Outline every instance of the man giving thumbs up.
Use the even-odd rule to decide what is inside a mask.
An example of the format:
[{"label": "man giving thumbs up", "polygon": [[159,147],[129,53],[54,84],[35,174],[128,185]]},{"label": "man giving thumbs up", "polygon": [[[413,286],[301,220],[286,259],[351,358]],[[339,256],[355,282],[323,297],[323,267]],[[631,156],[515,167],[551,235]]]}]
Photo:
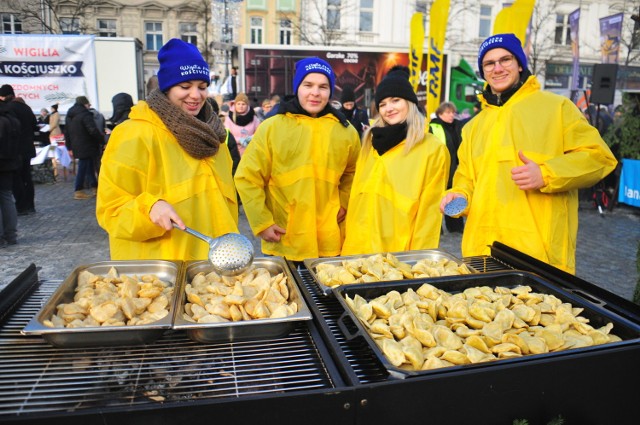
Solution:
[{"label": "man giving thumbs up", "polygon": [[512,34],[498,34],[490,37],[482,43],[479,50],[478,64],[480,75],[488,82],[479,98],[483,106],[481,112],[463,128],[461,145],[458,151],[459,163],[453,179],[453,185],[441,201],[441,211],[454,198],[465,197],[469,206],[459,214],[467,217],[461,248],[463,256],[489,255],[492,242],[498,241],[570,273],[575,273],[575,254],[578,224],[578,189],[592,186],[615,169],[616,160],[596,129],[589,124],[580,111],[568,98],[542,91],[538,79],[527,70],[527,59],[519,39]]}]

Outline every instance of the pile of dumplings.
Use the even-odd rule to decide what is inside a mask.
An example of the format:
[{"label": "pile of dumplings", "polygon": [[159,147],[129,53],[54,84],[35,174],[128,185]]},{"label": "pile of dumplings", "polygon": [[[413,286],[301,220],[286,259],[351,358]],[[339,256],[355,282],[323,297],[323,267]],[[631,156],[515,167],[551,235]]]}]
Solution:
[{"label": "pile of dumplings", "polygon": [[184,307],[184,319],[191,322],[204,323],[231,322],[270,318],[281,318],[293,315],[298,312],[298,306],[296,302],[290,300],[290,294],[286,276],[282,273],[272,276],[267,268],[255,267],[237,276],[221,276],[214,272],[207,273],[199,272],[185,287],[187,301]]},{"label": "pile of dumplings", "polygon": [[160,320],[169,314],[170,302],[173,292],[173,286],[152,274],[137,276],[119,275],[116,269],[112,267],[106,276],[96,275],[86,270],[79,273],[73,301],[69,303],[61,303],[56,306],[56,313],[48,320],[43,321],[43,325],[54,328],[62,327],[69,328],[109,326],[129,326],[144,325]]},{"label": "pile of dumplings", "polygon": [[402,293],[394,290],[369,301],[356,294],[353,298],[345,296],[347,304],[364,325],[382,352],[394,367],[411,371],[429,370],[445,367],[505,359],[620,341],[619,337],[610,333],[613,327],[611,323],[597,329],[588,324],[589,320],[581,316],[582,308],[576,308],[553,295],[536,293],[528,286],[518,286],[513,288],[499,287],[493,289],[487,286],[467,288],[463,292],[452,295],[429,284],[423,284],[415,291],[411,288]]},{"label": "pile of dumplings", "polygon": [[413,266],[400,260],[390,252],[385,255],[377,254],[355,259],[343,260],[341,265],[336,265],[329,263],[321,263],[316,266],[315,271],[318,281],[327,287],[336,287],[344,284],[363,283],[434,277],[469,274],[471,273],[467,266],[445,258],[440,258],[436,260],[425,258],[418,260]]}]

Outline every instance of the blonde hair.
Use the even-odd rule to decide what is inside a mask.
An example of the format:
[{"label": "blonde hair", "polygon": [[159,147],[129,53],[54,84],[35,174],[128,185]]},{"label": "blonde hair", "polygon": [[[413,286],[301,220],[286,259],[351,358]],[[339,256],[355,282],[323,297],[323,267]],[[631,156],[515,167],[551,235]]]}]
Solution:
[{"label": "blonde hair", "polygon": [[[408,112],[406,120],[407,126],[407,135],[405,141],[404,155],[408,154],[412,148],[424,140],[426,128],[425,119],[424,115],[419,110],[416,104],[405,100],[408,105]],[[366,156],[369,152],[372,145],[372,135],[371,130],[375,127],[385,127],[389,125],[383,120],[381,115],[378,115],[371,127],[364,132],[362,146],[362,155]]]}]

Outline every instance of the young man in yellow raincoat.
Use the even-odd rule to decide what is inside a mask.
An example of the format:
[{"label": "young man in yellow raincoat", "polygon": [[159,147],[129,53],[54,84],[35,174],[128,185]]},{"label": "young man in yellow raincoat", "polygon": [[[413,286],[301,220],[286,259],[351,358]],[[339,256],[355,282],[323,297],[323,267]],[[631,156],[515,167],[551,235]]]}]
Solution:
[{"label": "young man in yellow raincoat", "polygon": [[616,160],[596,129],[590,125],[576,106],[567,98],[541,90],[540,83],[527,69],[527,62],[520,40],[512,34],[496,34],[484,41],[480,47],[478,61],[481,76],[488,82],[480,99],[483,105],[482,111],[463,128],[461,145],[458,152],[459,164],[453,180],[453,185],[441,202],[441,211],[454,198],[465,197],[469,206],[461,213],[468,216],[462,242],[462,256],[486,255],[490,253],[489,245],[498,241],[570,273],[575,273],[575,254],[578,223],[578,189],[591,186],[603,178],[615,168]]},{"label": "young man in yellow raincoat", "polygon": [[335,75],[328,62],[318,58],[307,58],[297,62],[293,85],[296,98],[280,104],[277,114],[265,121],[258,127],[241,160],[235,175],[235,183],[253,233],[262,238],[262,252],[269,255],[283,256],[294,261],[310,258],[339,255],[344,237],[343,225],[360,145],[359,135],[342,114],[330,106],[329,101],[334,89]]}]

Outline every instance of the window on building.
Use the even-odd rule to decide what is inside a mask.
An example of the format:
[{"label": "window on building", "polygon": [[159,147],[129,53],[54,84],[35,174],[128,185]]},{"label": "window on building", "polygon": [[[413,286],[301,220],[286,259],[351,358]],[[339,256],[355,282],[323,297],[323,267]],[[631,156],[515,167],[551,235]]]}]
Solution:
[{"label": "window on building", "polygon": [[254,10],[258,9],[262,10],[266,10],[267,6],[266,5],[266,1],[264,0],[247,0],[247,9],[250,10]]},{"label": "window on building", "polygon": [[481,5],[480,8],[479,34],[479,37],[485,38],[491,35],[491,27],[492,7],[490,6]]},{"label": "window on building", "polygon": [[145,22],[145,31],[146,49],[150,51],[159,51],[163,44],[162,22]]},{"label": "window on building", "polygon": [[198,40],[197,23],[190,22],[186,23],[179,23],[179,31],[181,40],[187,42],[196,46],[198,45]]},{"label": "window on building", "polygon": [[339,30],[341,27],[341,0],[327,0],[327,26],[326,24],[328,30]]},{"label": "window on building", "polygon": [[277,11],[295,11],[295,0],[277,0],[276,7]]},{"label": "window on building", "polygon": [[1,14],[2,27],[1,32],[3,34],[19,34],[23,33],[22,28],[22,24],[21,20],[12,14]]},{"label": "window on building", "polygon": [[229,43],[233,43],[234,37],[233,31],[233,27],[231,25],[227,25],[222,27],[222,37],[223,41]]},{"label": "window on building", "polygon": [[570,28],[568,20],[568,15],[561,14],[557,14],[556,17],[555,38],[554,41],[556,45],[571,45],[571,41]]},{"label": "window on building", "polygon": [[63,34],[80,34],[80,27],[79,18],[62,17],[59,22],[60,24],[61,30]]},{"label": "window on building", "polygon": [[116,20],[110,19],[98,19],[97,25],[98,27],[98,36],[105,37],[117,37],[116,24]]},{"label": "window on building", "polygon": [[290,45],[292,42],[292,22],[288,19],[280,19],[279,36],[279,40],[280,44],[285,45]]},{"label": "window on building", "polygon": [[260,17],[251,17],[250,22],[250,38],[252,44],[262,44],[263,36],[263,19]]},{"label": "window on building", "polygon": [[372,32],[373,28],[372,29],[373,23],[373,0],[360,0],[360,17],[359,30],[363,32]]}]

